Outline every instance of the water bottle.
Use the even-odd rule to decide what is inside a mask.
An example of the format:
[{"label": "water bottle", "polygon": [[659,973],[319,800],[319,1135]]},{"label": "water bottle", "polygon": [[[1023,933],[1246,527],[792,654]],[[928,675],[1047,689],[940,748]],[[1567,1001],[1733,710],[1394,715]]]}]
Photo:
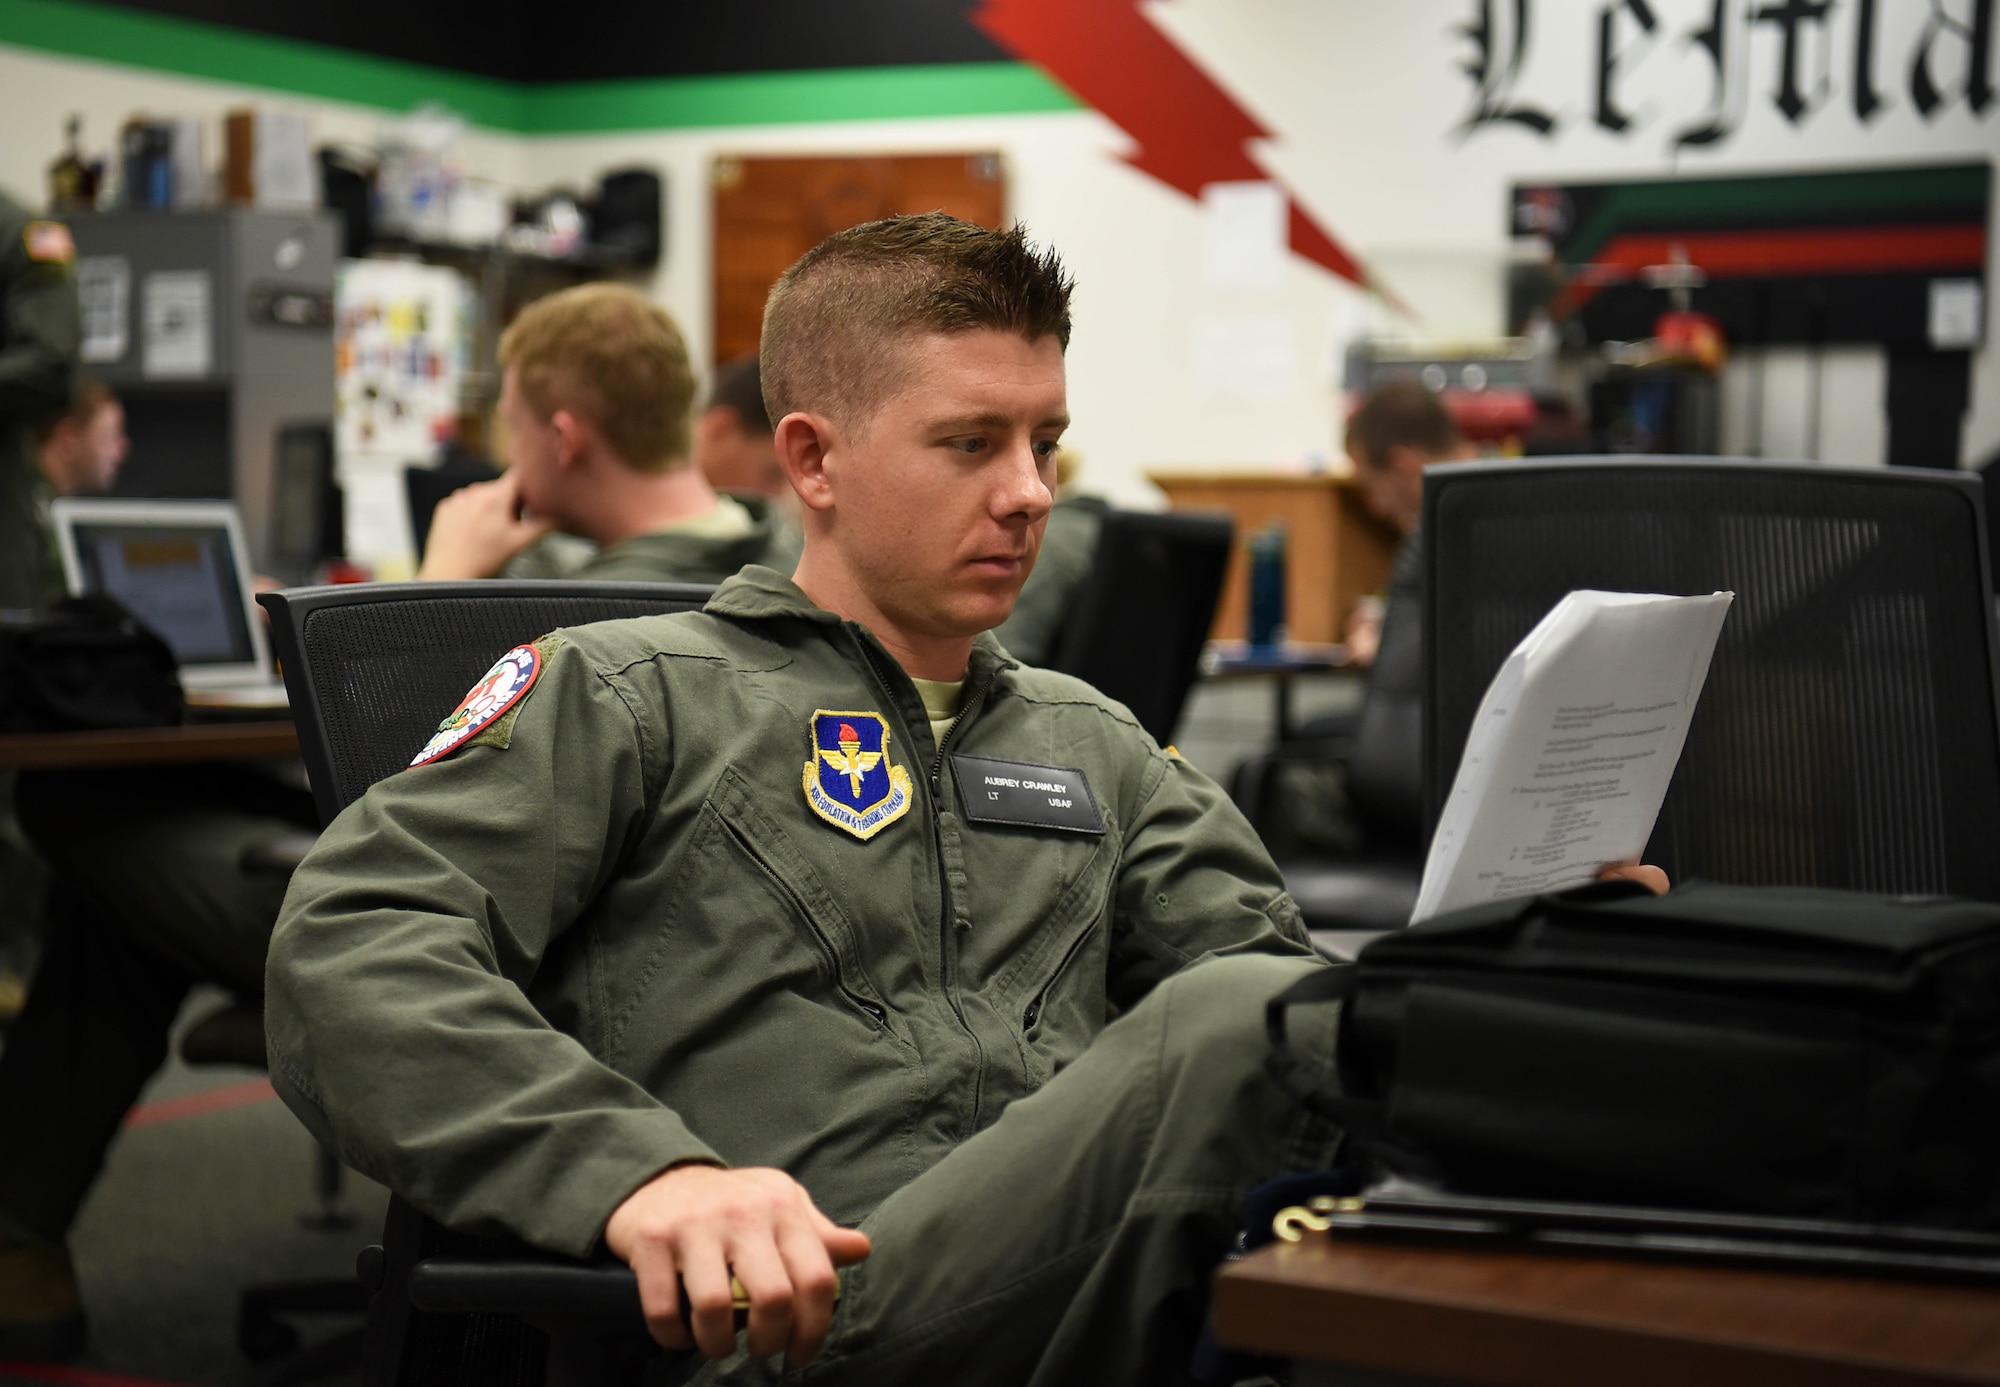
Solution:
[{"label": "water bottle", "polygon": [[1270,648],[1282,644],[1286,636],[1285,530],[1280,523],[1272,522],[1249,538],[1249,643],[1254,648]]}]

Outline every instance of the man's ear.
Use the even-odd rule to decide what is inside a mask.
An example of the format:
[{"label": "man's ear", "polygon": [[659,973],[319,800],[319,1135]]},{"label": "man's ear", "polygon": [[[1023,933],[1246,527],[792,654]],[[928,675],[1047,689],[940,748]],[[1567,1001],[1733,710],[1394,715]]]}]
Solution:
[{"label": "man's ear", "polygon": [[779,421],[772,435],[778,459],[793,489],[807,508],[822,512],[831,510],[834,504],[834,483],[827,470],[827,458],[837,444],[837,435],[830,421],[817,415],[794,411]]},{"label": "man's ear", "polygon": [[588,419],[572,411],[559,409],[551,416],[550,425],[557,435],[558,443],[556,461],[559,470],[570,471],[580,462],[596,438],[595,430]]}]

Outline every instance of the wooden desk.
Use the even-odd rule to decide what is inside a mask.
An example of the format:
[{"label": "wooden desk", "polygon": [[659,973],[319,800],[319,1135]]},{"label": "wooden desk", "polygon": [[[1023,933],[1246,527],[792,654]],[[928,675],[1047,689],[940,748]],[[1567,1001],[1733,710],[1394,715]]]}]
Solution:
[{"label": "wooden desk", "polygon": [[1399,535],[1368,513],[1352,478],[1300,473],[1158,471],[1147,476],[1167,493],[1173,510],[1228,511],[1235,519],[1238,543],[1231,558],[1211,638],[1242,641],[1248,633],[1248,559],[1242,540],[1272,521],[1282,522],[1287,532],[1286,610],[1289,639],[1309,643],[1332,643],[1344,640],[1346,618],[1361,597],[1384,592]]},{"label": "wooden desk", "polygon": [[0,770],[67,769],[176,764],[298,755],[297,728],[288,719],[245,722],[223,722],[166,727],[0,735]]},{"label": "wooden desk", "polygon": [[1571,1387],[1884,1387],[1893,1384],[2000,1383],[2000,1289],[1957,1284],[1878,1280],[1702,1265],[1549,1254],[1476,1251],[1309,1236],[1301,1245],[1274,1244],[1222,1269],[1216,1277],[1215,1316],[1219,1339],[1228,1346],[1312,1362],[1342,1364],[1456,1382]]}]

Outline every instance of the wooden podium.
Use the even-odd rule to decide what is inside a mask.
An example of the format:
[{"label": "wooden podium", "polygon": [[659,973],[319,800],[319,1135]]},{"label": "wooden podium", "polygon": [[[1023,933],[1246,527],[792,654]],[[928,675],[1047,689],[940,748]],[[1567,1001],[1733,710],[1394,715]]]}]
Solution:
[{"label": "wooden podium", "polygon": [[1399,534],[1369,513],[1352,478],[1289,472],[1222,472],[1158,471],[1146,475],[1168,495],[1172,510],[1227,511],[1235,520],[1236,540],[1211,636],[1219,640],[1245,640],[1248,621],[1248,578],[1247,537],[1275,520],[1286,530],[1286,604],[1288,637],[1296,642],[1333,643],[1343,641],[1346,618],[1361,597],[1384,593]]}]

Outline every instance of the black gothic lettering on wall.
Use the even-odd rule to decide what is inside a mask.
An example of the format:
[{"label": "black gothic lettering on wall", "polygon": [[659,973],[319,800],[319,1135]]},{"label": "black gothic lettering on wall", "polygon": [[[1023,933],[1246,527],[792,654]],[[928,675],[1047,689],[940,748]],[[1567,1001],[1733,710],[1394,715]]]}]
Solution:
[{"label": "black gothic lettering on wall", "polygon": [[1885,105],[1876,86],[1874,61],[1877,0],[1856,0],[1856,32],[1854,54],[1852,99],[1855,116],[1866,125]]},{"label": "black gothic lettering on wall", "polygon": [[1541,108],[1516,102],[1512,97],[1529,49],[1531,0],[1512,0],[1506,11],[1496,11],[1496,0],[1477,0],[1476,18],[1458,30],[1474,43],[1474,55],[1461,69],[1473,80],[1475,90],[1474,105],[1459,129],[1463,136],[1487,125],[1514,123],[1546,138],[1554,133],[1558,122]]},{"label": "black gothic lettering on wall", "polygon": [[1699,123],[1684,128],[1673,140],[1674,150],[1718,144],[1728,138],[1741,122],[1743,105],[1741,80],[1745,75],[1741,52],[1747,45],[1747,13],[1738,0],[1714,0],[1709,23],[1690,36],[1690,46],[1706,54],[1713,70],[1712,96],[1707,112]]},{"label": "black gothic lettering on wall", "polygon": [[[1595,28],[1593,125],[1626,139],[1651,122],[1651,114],[1630,107],[1620,89],[1641,59],[1670,64],[1669,100],[1706,96],[1705,105],[1666,137],[1669,153],[1722,145],[1740,129],[1751,107],[1752,63],[1775,62],[1768,91],[1771,108],[1790,126],[1804,127],[1838,96],[1834,19],[1852,5],[1851,52],[1839,54],[1853,116],[1864,128],[1894,103],[1878,84],[1878,62],[1897,62],[1898,55],[1880,53],[1882,0],[1705,0],[1690,22],[1699,26],[1676,34],[1662,24],[1662,13],[1673,14],[1660,0],[1560,0],[1553,8],[1560,17],[1583,19]],[[1981,120],[1996,106],[1994,74],[2000,0],[1897,0],[1900,5],[1929,7],[1908,58],[1907,90],[1912,106],[1926,122],[1959,105]],[[1553,138],[1562,123],[1531,87],[1541,83],[1560,91],[1563,77],[1541,70],[1526,79],[1530,36],[1538,16],[1535,0],[1474,0],[1473,17],[1456,31],[1473,43],[1473,55],[1461,68],[1474,87],[1472,106],[1456,130],[1462,138],[1492,125],[1513,124]]]},{"label": "black gothic lettering on wall", "polygon": [[1628,17],[1637,24],[1644,37],[1633,41],[1635,47],[1642,43],[1649,43],[1658,26],[1656,15],[1646,0],[1617,0],[1600,10],[1599,21],[1595,122],[1600,126],[1615,133],[1622,132],[1631,125],[1630,114],[1620,107],[1615,96],[1616,77],[1629,52],[1617,42],[1621,17]]},{"label": "black gothic lettering on wall", "polygon": [[1965,78],[1962,90],[1967,107],[1976,115],[1983,115],[1993,100],[1994,90],[1991,79],[1994,0],[1972,0],[1969,16],[1962,20],[1947,14],[1941,0],[1930,0],[1930,13],[1913,55],[1909,83],[1912,102],[1926,119],[1932,119],[1948,102],[1948,95],[1939,88],[1932,69],[1932,60],[1940,40],[1950,37],[1965,50]]},{"label": "black gothic lettering on wall", "polygon": [[1807,37],[1801,30],[1809,24],[1819,31],[1822,60],[1817,96],[1822,99],[1829,84],[1825,61],[1827,47],[1825,27],[1831,0],[1779,0],[1757,10],[1754,15],[1755,22],[1772,25],[1782,32],[1779,81],[1773,97],[1774,103],[1790,124],[1797,125],[1817,102],[1800,92],[1800,69]]}]

